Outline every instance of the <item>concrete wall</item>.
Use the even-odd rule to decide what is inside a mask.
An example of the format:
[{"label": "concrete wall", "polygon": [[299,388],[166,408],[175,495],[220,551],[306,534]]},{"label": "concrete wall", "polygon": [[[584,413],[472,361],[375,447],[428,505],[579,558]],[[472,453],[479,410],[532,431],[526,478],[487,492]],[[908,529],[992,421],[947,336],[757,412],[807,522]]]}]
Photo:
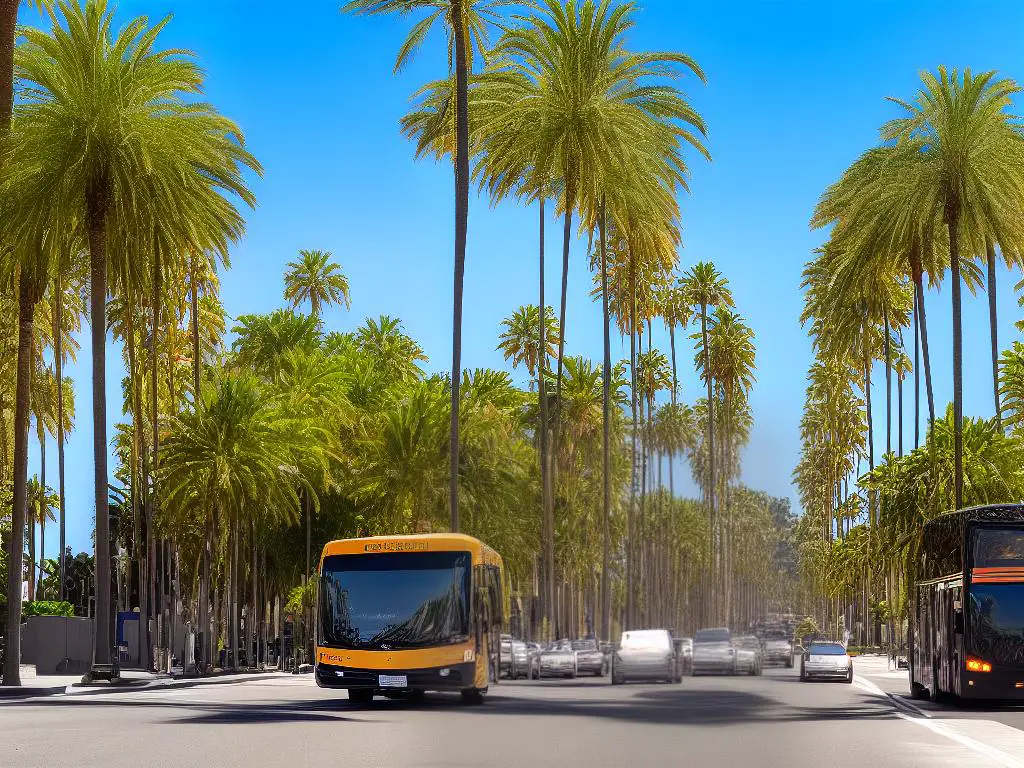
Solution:
[{"label": "concrete wall", "polygon": [[37,674],[72,674],[85,673],[91,665],[92,653],[93,623],[91,618],[48,616],[32,616],[22,626],[22,663],[35,665]]}]

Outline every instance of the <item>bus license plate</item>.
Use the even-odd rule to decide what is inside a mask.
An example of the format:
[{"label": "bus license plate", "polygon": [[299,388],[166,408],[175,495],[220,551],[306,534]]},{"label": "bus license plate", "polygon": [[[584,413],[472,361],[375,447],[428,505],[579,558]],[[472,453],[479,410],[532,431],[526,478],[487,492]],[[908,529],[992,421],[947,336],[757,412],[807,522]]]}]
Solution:
[{"label": "bus license plate", "polygon": [[382,688],[404,688],[408,687],[407,675],[379,675],[379,686]]}]

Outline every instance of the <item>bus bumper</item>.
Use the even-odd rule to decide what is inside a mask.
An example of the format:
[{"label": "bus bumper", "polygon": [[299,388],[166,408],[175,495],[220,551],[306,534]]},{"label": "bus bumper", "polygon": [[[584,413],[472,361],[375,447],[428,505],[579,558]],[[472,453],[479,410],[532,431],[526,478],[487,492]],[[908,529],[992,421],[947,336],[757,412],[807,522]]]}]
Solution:
[{"label": "bus bumper", "polygon": [[996,700],[1009,700],[1024,701],[1024,670],[995,671],[991,673],[975,674],[965,674],[961,688],[961,698]]},{"label": "bus bumper", "polygon": [[[476,662],[467,662],[438,667],[414,669],[361,669],[320,662],[316,664],[314,676],[318,687],[336,689],[368,689],[381,692],[438,691],[459,691],[474,685],[476,674]],[[405,677],[405,685],[395,684],[395,679]]]}]

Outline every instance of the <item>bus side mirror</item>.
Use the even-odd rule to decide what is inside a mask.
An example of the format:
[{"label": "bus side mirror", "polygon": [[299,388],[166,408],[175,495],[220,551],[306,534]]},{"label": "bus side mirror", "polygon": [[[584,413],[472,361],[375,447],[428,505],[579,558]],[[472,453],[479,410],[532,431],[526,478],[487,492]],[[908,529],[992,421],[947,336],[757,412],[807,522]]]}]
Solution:
[{"label": "bus side mirror", "polygon": [[954,631],[958,634],[964,634],[965,624],[963,610],[956,610],[954,613]]}]

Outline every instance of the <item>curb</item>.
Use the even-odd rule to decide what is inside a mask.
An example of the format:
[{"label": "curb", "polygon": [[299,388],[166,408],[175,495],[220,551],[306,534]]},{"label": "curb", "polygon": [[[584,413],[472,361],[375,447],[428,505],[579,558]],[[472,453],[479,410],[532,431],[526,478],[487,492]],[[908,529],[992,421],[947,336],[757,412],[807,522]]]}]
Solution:
[{"label": "curb", "polygon": [[66,686],[12,686],[8,687],[0,686],[0,700],[9,699],[18,699],[23,698],[54,695],[62,693],[66,690]]},{"label": "curb", "polygon": [[80,684],[41,686],[0,687],[0,699],[18,699],[65,694],[69,696],[90,696],[132,692],[144,692],[193,687],[206,685],[240,683],[272,678],[287,673],[269,672],[225,674],[195,678],[185,678],[134,682],[111,685],[84,685]]},{"label": "curb", "polygon": [[102,686],[91,685],[87,686],[77,684],[60,688],[58,692],[71,696],[90,696],[129,692],[145,692],[194,687],[206,685],[240,683],[264,679],[278,673],[244,673],[219,675],[196,678],[186,678],[145,682],[141,684],[125,684]]}]

